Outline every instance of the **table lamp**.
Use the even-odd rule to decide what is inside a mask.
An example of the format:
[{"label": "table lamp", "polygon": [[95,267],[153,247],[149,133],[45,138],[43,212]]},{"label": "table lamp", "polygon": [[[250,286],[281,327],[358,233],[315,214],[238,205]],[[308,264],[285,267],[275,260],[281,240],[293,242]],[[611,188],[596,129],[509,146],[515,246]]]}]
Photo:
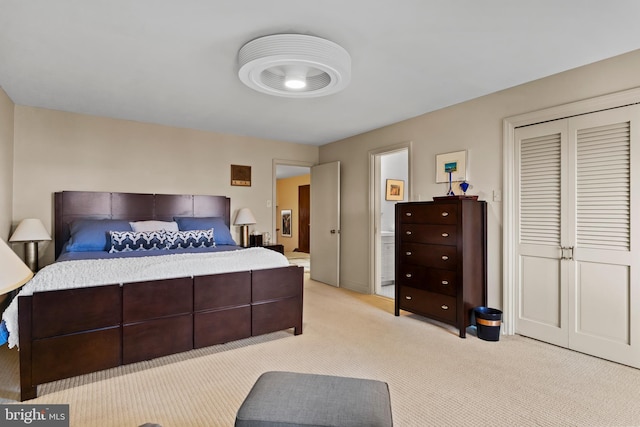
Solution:
[{"label": "table lamp", "polygon": [[240,246],[245,247],[249,247],[249,229],[248,225],[251,225],[256,223],[255,217],[249,208],[241,208],[238,213],[235,220],[234,225],[241,226]]},{"label": "table lamp", "polygon": [[2,296],[18,288],[26,283],[33,276],[33,272],[28,267],[20,258],[9,246],[4,240],[0,239],[0,270],[3,274],[0,274],[0,301],[5,299]]},{"label": "table lamp", "polygon": [[29,218],[21,221],[10,238],[10,242],[25,242],[25,262],[34,273],[38,270],[38,241],[50,241],[52,239],[39,219]]}]

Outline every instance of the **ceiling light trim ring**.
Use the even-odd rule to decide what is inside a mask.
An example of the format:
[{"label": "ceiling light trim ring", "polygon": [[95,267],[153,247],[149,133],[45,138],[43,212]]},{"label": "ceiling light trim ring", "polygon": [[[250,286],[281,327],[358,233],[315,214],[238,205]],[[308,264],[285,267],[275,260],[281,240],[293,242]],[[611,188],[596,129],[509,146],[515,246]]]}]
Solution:
[{"label": "ceiling light trim ring", "polygon": [[[299,98],[324,96],[338,92],[346,87],[350,81],[351,59],[347,51],[335,43],[317,37],[297,34],[282,34],[269,36],[253,40],[242,47],[238,55],[239,69],[238,74],[241,81],[249,87],[260,92],[278,96]],[[297,75],[301,69],[306,71],[306,87],[299,89],[286,88],[285,83],[287,70],[294,70]]]}]

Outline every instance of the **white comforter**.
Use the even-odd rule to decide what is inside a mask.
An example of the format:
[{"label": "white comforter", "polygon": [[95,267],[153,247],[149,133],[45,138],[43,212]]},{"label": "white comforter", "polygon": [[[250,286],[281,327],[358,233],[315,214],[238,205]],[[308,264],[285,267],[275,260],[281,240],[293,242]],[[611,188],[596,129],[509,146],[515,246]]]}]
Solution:
[{"label": "white comforter", "polygon": [[244,250],[206,253],[177,254],[145,257],[66,261],[48,265],[41,270],[24,286],[5,311],[2,318],[5,322],[9,335],[8,342],[10,349],[19,344],[17,300],[19,296],[27,296],[39,291],[84,287],[181,277],[189,277],[230,272],[282,267],[289,265],[288,260],[280,253],[264,248],[249,248]]}]

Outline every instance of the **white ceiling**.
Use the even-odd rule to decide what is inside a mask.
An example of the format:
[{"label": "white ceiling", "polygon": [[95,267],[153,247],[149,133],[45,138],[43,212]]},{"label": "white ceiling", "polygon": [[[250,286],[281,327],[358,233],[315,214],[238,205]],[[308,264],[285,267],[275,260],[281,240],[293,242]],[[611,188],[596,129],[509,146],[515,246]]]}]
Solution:
[{"label": "white ceiling", "polygon": [[[640,48],[640,0],[325,0],[319,1],[283,0],[0,0],[0,85],[16,104],[314,145],[331,142],[496,91]],[[256,92],[243,85],[237,77],[237,53],[244,43],[257,37],[278,33],[302,33],[326,38],[344,47],[352,57],[352,82],[343,92],[322,98],[306,99],[279,98]]]}]

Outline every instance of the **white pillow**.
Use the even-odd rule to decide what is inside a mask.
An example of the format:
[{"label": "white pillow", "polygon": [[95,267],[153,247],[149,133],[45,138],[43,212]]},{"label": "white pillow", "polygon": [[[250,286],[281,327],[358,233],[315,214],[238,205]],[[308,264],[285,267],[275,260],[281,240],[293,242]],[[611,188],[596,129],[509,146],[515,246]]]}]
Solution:
[{"label": "white pillow", "polygon": [[145,221],[130,222],[133,231],[138,232],[145,232],[162,230],[171,231],[179,231],[178,224],[174,221],[162,221],[151,220]]}]

